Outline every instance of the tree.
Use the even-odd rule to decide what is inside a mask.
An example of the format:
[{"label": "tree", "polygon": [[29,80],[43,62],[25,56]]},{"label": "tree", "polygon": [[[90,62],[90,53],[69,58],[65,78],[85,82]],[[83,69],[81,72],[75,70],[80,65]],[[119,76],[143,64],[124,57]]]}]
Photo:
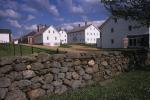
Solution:
[{"label": "tree", "polygon": [[149,26],[150,20],[150,0],[101,0],[104,5],[108,11],[109,10],[112,14],[112,15],[120,17],[129,17],[136,20],[143,22],[144,24],[148,24]]}]

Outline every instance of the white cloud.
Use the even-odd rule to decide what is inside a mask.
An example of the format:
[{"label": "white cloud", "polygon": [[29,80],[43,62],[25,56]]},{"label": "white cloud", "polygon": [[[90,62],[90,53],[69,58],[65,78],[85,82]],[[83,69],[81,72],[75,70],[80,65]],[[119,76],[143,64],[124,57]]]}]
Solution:
[{"label": "white cloud", "polygon": [[80,6],[72,6],[71,8],[73,13],[83,13],[84,11],[82,7]]},{"label": "white cloud", "polygon": [[37,11],[37,10],[29,6],[30,5],[23,4],[22,6],[22,10],[27,12],[36,13]]},{"label": "white cloud", "polygon": [[36,16],[30,15],[28,15],[27,18],[28,22],[29,21],[36,18],[34,17]]},{"label": "white cloud", "polygon": [[35,24],[31,25],[28,25],[24,26],[24,29],[28,31],[32,31],[37,30],[37,25]]},{"label": "white cloud", "polygon": [[21,28],[23,26],[20,24],[19,23],[17,20],[7,19],[7,23],[8,21],[10,25],[16,28]]},{"label": "white cloud", "polygon": [[55,8],[57,7],[53,5],[49,5],[48,10],[48,11],[56,16],[59,16],[59,13],[57,8]]},{"label": "white cloud", "polygon": [[82,0],[85,1],[87,3],[97,3],[101,1],[99,0]]},{"label": "white cloud", "polygon": [[19,18],[20,17],[19,13],[18,13],[15,11],[11,9],[7,9],[5,10],[0,10],[0,16],[7,17],[15,18]]}]

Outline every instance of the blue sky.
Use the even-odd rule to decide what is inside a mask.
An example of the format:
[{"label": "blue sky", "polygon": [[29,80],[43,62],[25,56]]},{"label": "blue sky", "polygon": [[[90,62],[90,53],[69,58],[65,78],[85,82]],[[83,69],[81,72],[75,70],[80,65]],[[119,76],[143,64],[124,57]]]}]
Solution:
[{"label": "blue sky", "polygon": [[14,37],[20,36],[20,34],[25,34],[35,29],[37,24],[44,24],[57,26],[69,25],[70,23],[74,23],[86,21],[98,21],[106,19],[109,15],[109,13],[108,13],[100,2],[100,0],[0,0],[0,28],[8,28],[12,30],[13,34]]}]

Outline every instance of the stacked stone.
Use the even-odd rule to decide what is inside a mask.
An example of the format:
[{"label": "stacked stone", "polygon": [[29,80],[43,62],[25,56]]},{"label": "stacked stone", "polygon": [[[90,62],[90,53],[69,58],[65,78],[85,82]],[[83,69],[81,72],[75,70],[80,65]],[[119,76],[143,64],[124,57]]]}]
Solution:
[{"label": "stacked stone", "polygon": [[128,65],[129,61],[127,57],[125,57],[120,53],[103,53],[98,55],[86,54],[75,55],[67,54],[63,54],[51,55],[44,53],[40,53],[38,54],[34,54],[30,56],[19,57],[11,58],[1,58],[0,61],[0,99],[9,100],[30,100],[46,95],[55,95],[53,94],[60,95],[69,90],[71,90],[83,87],[94,84],[96,82],[98,82],[109,79],[123,72],[128,69]]}]

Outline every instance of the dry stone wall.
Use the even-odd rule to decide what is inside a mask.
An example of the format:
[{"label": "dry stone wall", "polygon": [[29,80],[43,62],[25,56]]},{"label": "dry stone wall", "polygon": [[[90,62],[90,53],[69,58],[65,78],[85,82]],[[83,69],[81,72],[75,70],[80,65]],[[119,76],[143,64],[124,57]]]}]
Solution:
[{"label": "dry stone wall", "polygon": [[128,70],[128,65],[129,67],[130,60],[128,56],[126,56],[120,52],[104,52],[100,54],[61,54],[51,55],[44,53],[34,54],[29,56],[10,58],[1,58],[0,61],[0,100],[30,100],[46,95],[54,95],[52,94],[60,95],[65,92],[71,90],[87,86],[87,85],[91,85],[97,82],[103,81],[111,78],[119,74]]}]

